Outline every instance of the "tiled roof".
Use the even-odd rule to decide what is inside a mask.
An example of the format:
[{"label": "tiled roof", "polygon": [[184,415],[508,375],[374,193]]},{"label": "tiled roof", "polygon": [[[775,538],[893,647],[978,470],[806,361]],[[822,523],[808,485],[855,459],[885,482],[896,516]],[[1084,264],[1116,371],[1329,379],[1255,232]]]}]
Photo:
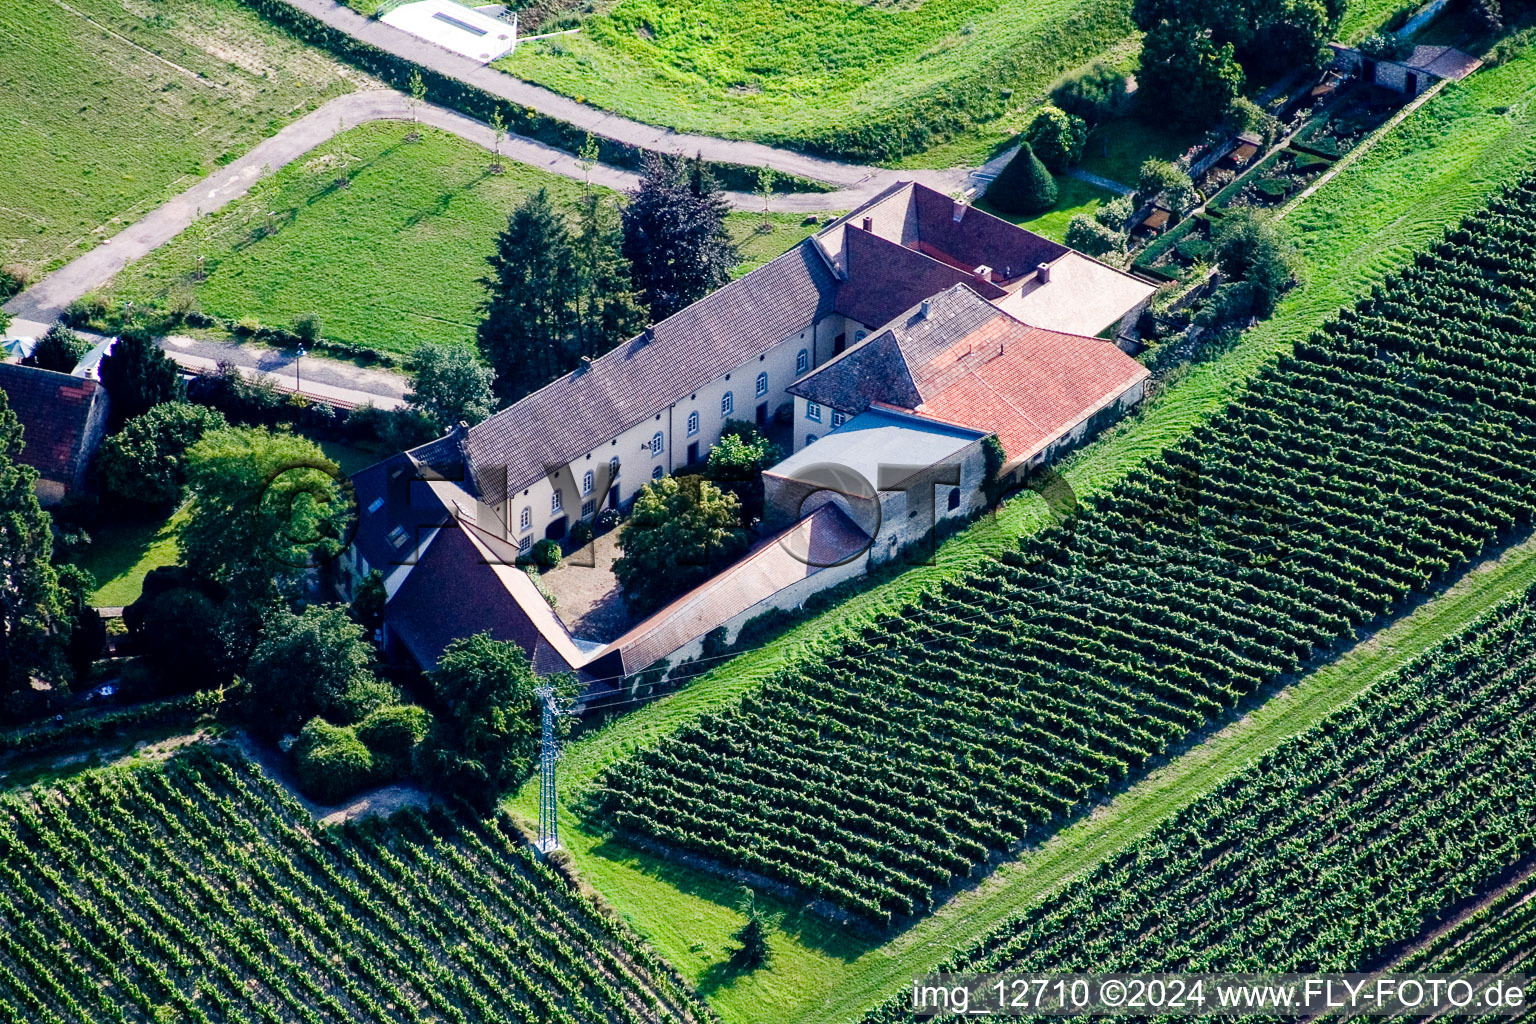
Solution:
[{"label": "tiled roof", "polygon": [[36,469],[42,477],[74,486],[79,472],[90,458],[96,438],[88,436],[93,407],[105,396],[101,385],[96,381],[48,370],[4,362],[0,367],[0,390],[4,391],[10,409],[15,412],[23,428],[23,445],[19,461]]},{"label": "tiled roof", "polygon": [[834,503],[828,503],[800,522],[758,544],[754,550],[710,580],[660,610],[614,641],[607,650],[619,650],[624,673],[642,670],[792,584],[858,554],[869,545],[869,536]]},{"label": "tiled roof", "polygon": [[488,505],[499,505],[509,493],[545,476],[546,466],[567,464],[689,393],[829,314],[836,287],[834,274],[809,240],[753,272],[725,286],[592,362],[591,367],[568,374],[474,427],[469,434],[468,449],[479,492]]},{"label": "tiled roof", "polygon": [[[508,587],[502,573],[522,570],[488,563],[484,550],[476,546],[463,528],[449,527],[440,530],[422,556],[421,561],[386,606],[385,617],[389,629],[425,670],[435,666],[444,649],[455,639],[486,631],[496,640],[516,642],[528,655],[535,669],[542,673],[565,671],[572,667],[542,633]],[[531,591],[534,585],[523,576]]]},{"label": "tiled roof", "polygon": [[434,476],[457,481],[464,478],[460,439],[451,434],[361,470],[351,478],[357,501],[359,518],[353,544],[371,569],[378,569],[387,579],[397,567],[409,568],[420,543],[432,529],[445,523],[452,517],[437,494],[420,480]]},{"label": "tiled roof", "polygon": [[927,384],[920,412],[948,421],[997,432],[1010,461],[1032,457],[1098,411],[1107,406],[1148,376],[1147,369],[1107,341],[1031,327],[1000,315],[917,372]]},{"label": "tiled roof", "polygon": [[916,407],[926,393],[918,369],[951,349],[953,345],[1000,315],[996,307],[977,294],[975,281],[950,286],[908,307],[884,324],[883,329],[806,375],[789,387],[790,392],[847,413],[858,414],[877,401],[908,408]]},{"label": "tiled roof", "polygon": [[993,284],[975,279],[970,272],[852,225],[846,227],[843,254],[848,278],[838,290],[834,310],[865,325],[883,325],[923,299],[963,282],[992,298],[1001,297],[1005,292]]}]

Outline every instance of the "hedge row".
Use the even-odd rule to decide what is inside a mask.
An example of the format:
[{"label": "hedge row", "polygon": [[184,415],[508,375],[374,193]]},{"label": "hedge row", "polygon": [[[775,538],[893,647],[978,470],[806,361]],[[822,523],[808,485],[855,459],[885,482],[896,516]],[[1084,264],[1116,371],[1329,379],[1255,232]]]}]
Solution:
[{"label": "hedge row", "polygon": [[222,691],[212,690],[197,692],[179,697],[101,712],[86,712],[41,724],[0,731],[0,754],[40,753],[98,737],[116,730],[157,722],[186,722],[214,713],[222,703]]}]

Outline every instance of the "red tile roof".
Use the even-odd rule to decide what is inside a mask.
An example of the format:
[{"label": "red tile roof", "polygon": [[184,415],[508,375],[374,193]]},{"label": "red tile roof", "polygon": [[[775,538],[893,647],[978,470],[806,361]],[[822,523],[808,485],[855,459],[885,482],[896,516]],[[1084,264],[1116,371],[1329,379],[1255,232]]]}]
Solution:
[{"label": "red tile roof", "polygon": [[927,401],[917,410],[927,416],[996,432],[1011,462],[1032,457],[1149,376],[1148,370],[1108,341],[1030,327],[1001,313],[914,371]]},{"label": "red tile roof", "polygon": [[[0,388],[22,425],[24,446],[19,461],[36,469],[42,477],[74,487],[99,438],[91,436],[93,407],[105,394],[97,381],[33,367],[5,363],[0,365]],[[98,431],[102,415],[97,414]]]}]

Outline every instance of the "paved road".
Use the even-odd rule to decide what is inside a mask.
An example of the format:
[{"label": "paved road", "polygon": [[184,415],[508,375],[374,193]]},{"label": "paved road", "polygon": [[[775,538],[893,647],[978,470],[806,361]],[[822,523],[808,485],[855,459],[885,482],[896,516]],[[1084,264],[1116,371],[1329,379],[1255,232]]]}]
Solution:
[{"label": "paved road", "polygon": [[[411,115],[408,98],[395,91],[370,90],[337,97],[284,129],[96,247],[8,301],[3,308],[16,317],[45,324],[54,322],[71,302],[108,283],[122,268],[178,235],[201,213],[212,213],[244,194],[265,173],[277,171],[347,129],[372,121],[408,119]],[[773,197],[769,207],[780,212],[809,212],[850,209],[896,181],[915,177],[950,192],[964,185],[968,171],[900,172],[872,169],[861,183],[832,193],[798,193]],[[581,178],[588,173],[574,155],[525,137],[513,135],[500,146],[504,157],[568,177]],[[417,115],[421,122],[453,133],[490,151],[494,145],[493,132],[487,125],[445,108],[422,103]],[[624,191],[639,185],[635,172],[600,164],[589,171],[593,183]],[[762,199],[746,193],[726,193],[737,209],[761,210]]]}]

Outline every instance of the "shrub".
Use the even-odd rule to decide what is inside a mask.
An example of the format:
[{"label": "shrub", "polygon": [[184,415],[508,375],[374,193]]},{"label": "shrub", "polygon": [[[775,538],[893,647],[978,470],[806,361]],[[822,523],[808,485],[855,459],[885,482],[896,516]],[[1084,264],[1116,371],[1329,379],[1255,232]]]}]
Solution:
[{"label": "shrub", "polygon": [[350,728],[332,725],[318,716],[306,723],[292,751],[294,769],[299,789],[312,800],[327,805],[342,802],[370,786],[375,779],[373,758],[368,748]]},{"label": "shrub", "polygon": [[598,534],[609,532],[621,523],[621,515],[617,509],[607,508],[599,512],[595,518],[595,529]]},{"label": "shrub", "polygon": [[1093,126],[1099,125],[1123,112],[1128,95],[1126,74],[1102,62],[1095,62],[1089,66],[1071,74],[1051,90],[1050,99],[1055,106]]},{"label": "shrub", "polygon": [[1267,177],[1258,179],[1254,183],[1255,189],[1265,197],[1271,200],[1277,200],[1285,197],[1290,190],[1291,184],[1287,179],[1278,177]]},{"label": "shrub", "polygon": [[1191,263],[1204,261],[1209,257],[1212,251],[1212,244],[1204,238],[1192,237],[1180,241],[1175,248],[1180,257]]},{"label": "shrub", "polygon": [[382,781],[408,777],[413,772],[413,758],[418,745],[425,740],[432,726],[432,717],[426,709],[417,705],[389,704],[371,712],[355,727],[357,738],[366,746],[372,757],[375,777]]},{"label": "shrub", "polygon": [[128,421],[121,430],[102,442],[97,459],[97,473],[104,489],[108,494],[125,501],[154,506],[169,506],[179,501],[186,482],[184,459],[186,451],[209,431],[227,426],[226,418],[217,410],[185,402],[172,402],[159,405]]},{"label": "shrub", "polygon": [[1081,160],[1088,130],[1083,119],[1049,104],[1038,109],[1022,136],[1047,169],[1055,173],[1062,173]]},{"label": "shrub", "polygon": [[1184,213],[1198,204],[1199,196],[1187,172],[1170,162],[1153,158],[1145,161],[1139,168],[1135,201],[1138,206],[1149,202],[1160,201],[1175,213]]},{"label": "shrub", "polygon": [[1402,59],[1412,52],[1414,45],[1410,40],[1391,34],[1377,32],[1367,37],[1358,44],[1356,48],[1365,55],[1376,59],[1394,61]]},{"label": "shrub", "polygon": [[1107,227],[1088,215],[1079,213],[1073,216],[1069,222],[1064,237],[1065,245],[1092,256],[1100,257],[1125,250],[1126,234]]},{"label": "shrub", "polygon": [[588,519],[578,519],[572,526],[570,530],[570,539],[572,544],[578,547],[588,544],[593,538],[595,534],[593,522]]},{"label": "shrub", "polygon": [[1279,134],[1280,122],[1273,116],[1245,97],[1240,96],[1233,99],[1228,106],[1224,116],[1224,122],[1229,131],[1235,133],[1250,132],[1260,137],[1265,146],[1272,145]]},{"label": "shrub", "polygon": [[551,569],[558,565],[561,559],[561,552],[559,544],[555,540],[543,539],[533,545],[531,551],[532,562],[542,570]]},{"label": "shrub", "polygon": [[33,352],[24,362],[28,365],[63,373],[70,373],[92,346],[64,324],[54,324],[39,341]]},{"label": "shrub", "polygon": [[1007,213],[1021,216],[1036,214],[1052,208],[1058,199],[1056,184],[1046,167],[1033,152],[1030,144],[1026,141],[986,191],[986,198],[997,208]]}]

